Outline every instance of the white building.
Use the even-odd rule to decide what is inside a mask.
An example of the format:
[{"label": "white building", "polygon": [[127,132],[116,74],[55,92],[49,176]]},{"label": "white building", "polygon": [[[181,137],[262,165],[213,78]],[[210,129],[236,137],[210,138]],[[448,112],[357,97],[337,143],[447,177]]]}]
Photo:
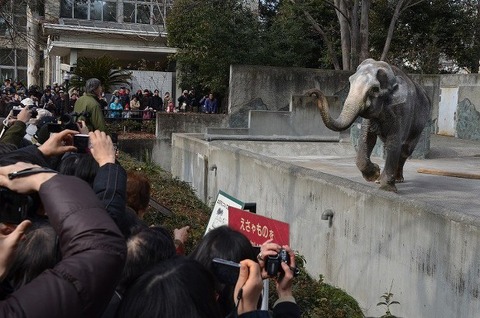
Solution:
[{"label": "white building", "polygon": [[97,57],[108,55],[118,59],[122,67],[137,65],[141,60],[150,69],[166,71],[175,71],[168,64],[168,55],[174,53],[176,49],[167,47],[166,40],[166,17],[172,5],[173,0],[46,0],[36,8],[30,8],[21,1],[7,0],[1,9],[0,22],[0,78],[10,78],[14,80],[20,80],[29,85],[34,84],[42,85],[57,82],[61,84],[79,57]]}]

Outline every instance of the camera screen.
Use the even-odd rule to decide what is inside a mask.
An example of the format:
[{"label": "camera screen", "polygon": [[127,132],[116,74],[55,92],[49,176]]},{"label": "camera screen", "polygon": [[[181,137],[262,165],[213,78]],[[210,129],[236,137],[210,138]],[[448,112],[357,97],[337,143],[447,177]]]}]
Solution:
[{"label": "camera screen", "polygon": [[85,153],[89,152],[89,136],[85,134],[77,134],[75,135],[74,136],[74,143],[73,145],[77,148],[77,152],[80,153]]},{"label": "camera screen", "polygon": [[12,110],[12,115],[14,116],[18,116],[19,112],[20,114],[21,109],[19,108],[15,108],[13,109]]},{"label": "camera screen", "polygon": [[231,261],[223,260],[225,259],[214,258],[212,261],[214,274],[218,281],[224,284],[231,285],[235,285],[238,279],[239,275],[240,268],[240,264]]},{"label": "camera screen", "polygon": [[6,188],[0,188],[0,223],[18,224],[27,218],[27,213],[30,202],[29,196],[25,195],[19,194],[10,190]]}]

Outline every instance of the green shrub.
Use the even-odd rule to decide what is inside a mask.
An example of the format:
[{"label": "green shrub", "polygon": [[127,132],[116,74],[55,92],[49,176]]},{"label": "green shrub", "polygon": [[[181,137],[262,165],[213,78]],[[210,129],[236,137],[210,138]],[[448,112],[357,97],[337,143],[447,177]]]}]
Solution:
[{"label": "green shrub", "polygon": [[107,132],[115,132],[119,133],[124,132],[143,132],[151,134],[155,134],[156,124],[156,120],[141,120],[125,119],[123,120],[118,120],[108,121],[106,124],[107,128]]},{"label": "green shrub", "polygon": [[[187,255],[203,236],[212,209],[198,199],[189,184],[174,178],[153,163],[146,163],[140,162],[125,154],[120,153],[119,160],[126,170],[133,170],[143,173],[150,181],[152,186],[151,197],[156,201],[168,208],[175,214],[171,217],[167,217],[150,208],[145,215],[145,221],[149,224],[160,224],[171,230],[187,225],[191,226],[190,237],[186,246]],[[317,281],[306,273],[303,258],[299,256],[296,260],[297,265],[301,270],[300,274],[295,280],[293,288],[294,295],[302,311],[302,317],[345,318],[356,318],[364,317],[357,303],[353,298],[343,291],[325,283],[322,276]],[[272,280],[270,287],[270,305],[274,303],[276,299],[275,287]]]}]

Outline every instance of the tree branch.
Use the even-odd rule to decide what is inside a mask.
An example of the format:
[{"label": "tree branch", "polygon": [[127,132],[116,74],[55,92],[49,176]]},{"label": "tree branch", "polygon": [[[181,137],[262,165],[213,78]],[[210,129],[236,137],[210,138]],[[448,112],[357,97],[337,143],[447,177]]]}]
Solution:
[{"label": "tree branch", "polygon": [[383,51],[380,59],[381,61],[385,61],[387,55],[390,48],[391,43],[396,23],[398,20],[402,12],[403,12],[408,8],[410,8],[426,0],[416,0],[418,1],[410,0],[399,0],[396,5],[394,13],[390,23]]},{"label": "tree branch", "polygon": [[[327,47],[328,56],[329,55],[335,70],[340,70],[340,65],[337,58],[331,42],[328,38],[325,32],[322,28],[315,20],[311,15],[310,13],[303,9],[302,10],[303,14],[304,14],[308,21],[316,31],[320,34],[324,41]],[[290,0],[291,3],[295,5],[297,4],[294,0]]]}]

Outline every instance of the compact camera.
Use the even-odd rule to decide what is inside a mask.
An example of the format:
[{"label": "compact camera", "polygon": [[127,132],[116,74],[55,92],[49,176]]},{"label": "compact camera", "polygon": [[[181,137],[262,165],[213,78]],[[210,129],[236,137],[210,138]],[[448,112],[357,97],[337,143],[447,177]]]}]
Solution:
[{"label": "compact camera", "polygon": [[268,256],[266,260],[266,269],[269,276],[274,277],[278,276],[279,273],[284,275],[284,271],[281,265],[282,262],[284,262],[288,265],[290,265],[290,256],[288,252],[284,249],[281,249],[276,256]]},{"label": "compact camera", "polygon": [[[30,109],[31,109],[31,118],[36,118],[38,114],[37,109],[38,108],[33,105],[29,106],[24,106],[27,107]],[[19,106],[15,106],[12,108],[12,112],[13,116],[18,116],[18,115],[23,108],[24,107]]]}]

